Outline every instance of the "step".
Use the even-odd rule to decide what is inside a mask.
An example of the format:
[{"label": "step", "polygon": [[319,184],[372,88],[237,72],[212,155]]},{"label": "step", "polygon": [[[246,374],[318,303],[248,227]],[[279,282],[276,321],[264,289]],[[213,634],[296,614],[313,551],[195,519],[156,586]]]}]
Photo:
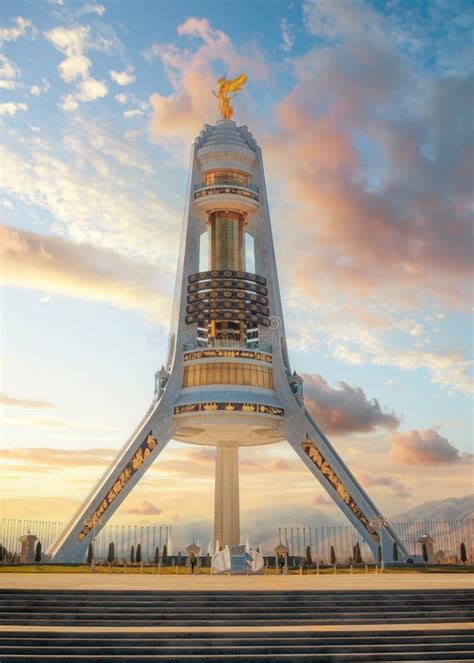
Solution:
[{"label": "step", "polygon": [[404,631],[377,632],[372,635],[353,632],[312,633],[292,632],[266,633],[262,632],[216,633],[133,633],[79,634],[70,633],[46,634],[9,632],[0,634],[0,660],[33,661],[114,661],[118,660],[141,661],[151,660],[168,661],[266,661],[319,661],[334,660],[347,661],[442,660],[447,661],[474,660],[474,629],[429,631],[421,629],[408,634]]}]

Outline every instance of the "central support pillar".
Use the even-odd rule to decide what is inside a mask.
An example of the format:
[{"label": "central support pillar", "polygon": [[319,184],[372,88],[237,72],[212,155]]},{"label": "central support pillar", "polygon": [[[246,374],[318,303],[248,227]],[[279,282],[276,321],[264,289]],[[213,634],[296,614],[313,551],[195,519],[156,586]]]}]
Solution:
[{"label": "central support pillar", "polygon": [[239,492],[239,468],[238,447],[217,447],[216,459],[215,492],[214,527],[214,542],[219,541],[219,546],[223,548],[227,545],[240,543],[240,515]]}]

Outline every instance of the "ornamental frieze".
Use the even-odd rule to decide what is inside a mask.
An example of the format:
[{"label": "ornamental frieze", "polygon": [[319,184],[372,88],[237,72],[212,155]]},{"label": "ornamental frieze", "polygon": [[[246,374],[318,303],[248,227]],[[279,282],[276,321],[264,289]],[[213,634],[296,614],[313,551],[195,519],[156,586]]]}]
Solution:
[{"label": "ornamental frieze", "polygon": [[265,306],[268,306],[268,298],[259,294],[251,293],[240,290],[211,290],[204,292],[200,292],[193,294],[189,294],[187,297],[187,303],[190,304],[197,302],[207,302],[213,300],[236,300],[244,302],[258,303]]},{"label": "ornamental frieze", "polygon": [[341,498],[355,515],[371,536],[373,540],[378,542],[380,538],[377,532],[356,502],[352,497],[348,490],[316,446],[309,436],[307,435],[302,447],[306,453]]},{"label": "ornamental frieze", "polygon": [[238,312],[247,311],[253,313],[259,313],[268,317],[270,316],[269,308],[261,305],[244,301],[234,300],[221,300],[211,299],[192,304],[188,304],[186,308],[186,313],[190,314],[202,311],[210,312],[220,310],[229,310],[238,313]]},{"label": "ornamental frieze", "polygon": [[255,282],[261,285],[266,285],[267,281],[265,277],[252,273],[233,270],[210,270],[189,275],[188,279],[189,283],[194,283],[198,281],[222,278],[231,278]]},{"label": "ornamental frieze", "polygon": [[250,292],[254,292],[263,295],[268,295],[268,289],[264,286],[242,280],[228,279],[210,279],[188,284],[187,290],[189,294],[201,291],[221,288],[230,290],[233,289],[244,290]]},{"label": "ornamental frieze", "polygon": [[127,484],[133,476],[140,468],[151,453],[155,449],[157,442],[151,432],[138,448],[124,469],[119,475],[106,496],[90,518],[89,517],[77,538],[82,541],[99,521],[101,517]]},{"label": "ornamental frieze", "polygon": [[276,416],[283,416],[284,412],[283,408],[252,403],[220,402],[208,402],[204,403],[195,403],[182,405],[174,407],[174,414],[176,415],[199,412],[227,411],[230,412],[234,411],[247,412],[251,412],[263,414],[268,414]]},{"label": "ornamental frieze", "polygon": [[259,195],[255,192],[249,189],[231,186],[213,186],[196,190],[194,193],[194,199],[196,200],[203,197],[211,195],[229,194],[242,196],[259,202]]},{"label": "ornamental frieze", "polygon": [[263,325],[264,326],[269,326],[269,318],[258,314],[253,314],[249,312],[215,311],[211,311],[209,312],[202,312],[186,315],[185,320],[186,324],[193,324],[197,322],[203,323],[207,323],[213,320],[217,321],[224,320],[233,320]]},{"label": "ornamental frieze", "polygon": [[184,353],[184,362],[200,359],[217,358],[236,358],[249,359],[261,361],[268,363],[272,363],[272,355],[254,351],[243,350],[223,349],[211,349],[207,350],[203,350]]}]

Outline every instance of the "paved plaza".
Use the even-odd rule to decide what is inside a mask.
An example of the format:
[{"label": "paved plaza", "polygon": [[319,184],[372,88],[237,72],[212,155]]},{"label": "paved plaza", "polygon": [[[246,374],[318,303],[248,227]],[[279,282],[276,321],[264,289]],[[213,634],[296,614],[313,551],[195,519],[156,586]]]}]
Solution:
[{"label": "paved plaza", "polygon": [[0,574],[0,588],[7,589],[76,590],[102,590],[203,591],[278,591],[387,590],[474,589],[474,575],[461,573],[394,573],[376,574],[372,572],[368,574],[314,575],[223,576],[191,575],[110,574],[106,572],[85,574],[63,573],[23,573]]}]

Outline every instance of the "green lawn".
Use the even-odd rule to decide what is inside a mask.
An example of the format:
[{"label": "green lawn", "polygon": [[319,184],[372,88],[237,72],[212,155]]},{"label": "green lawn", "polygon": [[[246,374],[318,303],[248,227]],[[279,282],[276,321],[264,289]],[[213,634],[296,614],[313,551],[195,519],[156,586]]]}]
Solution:
[{"label": "green lawn", "polygon": [[[0,565],[0,573],[70,573],[75,574],[82,573],[90,573],[90,568],[86,565],[73,566],[48,564],[30,565]],[[411,566],[400,567],[386,567],[385,573],[389,574],[400,573],[474,573],[474,566],[447,565]],[[126,570],[121,566],[115,566],[110,569],[106,566],[101,567],[96,565],[96,573],[133,574],[149,574],[156,575],[158,570],[154,567],[143,567],[145,568],[127,566]],[[176,575],[176,567],[161,568],[161,575]],[[320,575],[330,575],[334,573],[333,568],[320,568]],[[337,574],[350,574],[350,568],[337,568]],[[178,567],[178,575],[186,575],[188,571],[187,567]],[[365,568],[353,568],[353,574],[365,574]],[[200,574],[210,574],[210,569],[206,567],[200,567]],[[289,574],[296,575],[300,574],[299,569],[290,569]],[[316,575],[316,569],[307,569],[307,575]],[[267,575],[275,575],[275,569],[271,568],[267,570]],[[376,569],[371,565],[367,571],[373,575]]]}]

